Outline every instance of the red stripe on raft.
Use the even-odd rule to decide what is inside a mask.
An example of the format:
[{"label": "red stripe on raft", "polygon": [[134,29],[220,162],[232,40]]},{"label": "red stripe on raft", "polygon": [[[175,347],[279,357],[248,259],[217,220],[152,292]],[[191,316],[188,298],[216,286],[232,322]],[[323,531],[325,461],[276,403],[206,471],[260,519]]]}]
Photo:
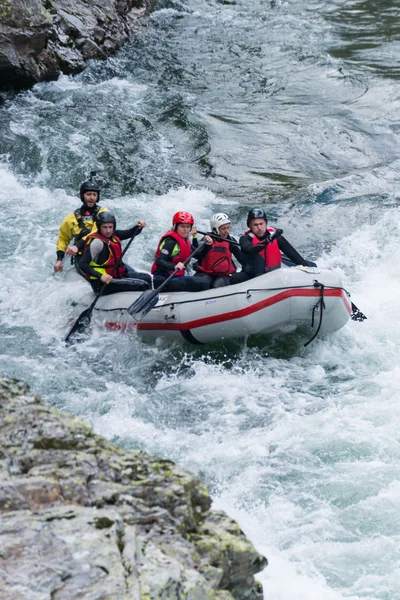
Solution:
[{"label": "red stripe on raft", "polygon": [[[137,323],[126,323],[108,322],[104,324],[107,328],[115,330],[136,328],[142,330],[174,330],[183,331],[244,317],[287,299],[291,297],[320,297],[320,289],[292,289],[286,290],[267,299],[261,301],[239,310],[194,320],[184,323]],[[324,297],[341,297],[347,311],[351,315],[352,310],[346,294],[340,289],[324,289]]]}]

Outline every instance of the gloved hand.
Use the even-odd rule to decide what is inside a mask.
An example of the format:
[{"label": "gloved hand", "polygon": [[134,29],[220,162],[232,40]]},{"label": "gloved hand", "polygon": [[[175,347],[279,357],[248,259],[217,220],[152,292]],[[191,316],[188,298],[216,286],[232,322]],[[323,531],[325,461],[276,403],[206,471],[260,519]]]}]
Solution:
[{"label": "gloved hand", "polygon": [[271,241],[276,240],[274,239],[279,239],[283,234],[283,230],[277,228],[271,237]]},{"label": "gloved hand", "polygon": [[261,243],[265,246],[266,246],[271,242],[273,238],[271,236],[269,232],[266,232],[265,237],[262,241]]}]

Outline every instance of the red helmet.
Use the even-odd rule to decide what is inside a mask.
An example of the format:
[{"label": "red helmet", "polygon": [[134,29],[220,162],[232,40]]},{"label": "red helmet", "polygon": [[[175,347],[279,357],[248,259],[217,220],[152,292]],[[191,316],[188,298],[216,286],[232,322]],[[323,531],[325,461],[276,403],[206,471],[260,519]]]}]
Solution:
[{"label": "red helmet", "polygon": [[189,213],[185,211],[179,211],[173,215],[172,223],[173,225],[182,224],[188,224],[192,225],[194,224],[194,220],[193,216]]}]

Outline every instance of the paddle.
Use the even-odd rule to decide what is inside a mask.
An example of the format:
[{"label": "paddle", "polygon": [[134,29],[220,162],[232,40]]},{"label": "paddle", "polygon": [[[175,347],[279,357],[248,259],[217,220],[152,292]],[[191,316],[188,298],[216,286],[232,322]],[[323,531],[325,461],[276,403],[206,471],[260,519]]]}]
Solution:
[{"label": "paddle", "polygon": [[[237,242],[231,239],[223,238],[220,236],[214,233],[208,233],[198,230],[196,231],[202,235],[207,235],[220,241],[225,241],[229,242],[229,243],[240,247],[240,243]],[[274,233],[269,239],[269,243],[275,239],[280,238],[283,232],[283,231],[279,229],[277,229]]]},{"label": "paddle", "polygon": [[352,320],[361,322],[367,319],[367,318],[353,302],[351,302],[352,311],[351,316],[351,318]]},{"label": "paddle", "polygon": [[240,247],[240,245],[238,242],[225,238],[223,238],[213,233],[208,233],[201,231],[198,230],[196,231],[202,235],[207,235],[220,241],[227,241],[232,244],[236,245]]},{"label": "paddle", "polygon": [[[367,318],[356,305],[352,301],[351,305],[352,309],[351,318],[352,320],[361,322],[367,319]],[[208,235],[218,240],[223,241],[228,241],[232,244],[239,246],[241,245],[237,242],[223,238],[213,233],[208,233],[198,230],[196,231],[202,235]],[[316,266],[315,262],[310,264],[313,266]]]},{"label": "paddle", "polygon": [[[91,316],[94,308],[98,300],[102,295],[106,288],[108,284],[104,283],[95,297],[93,301],[90,306],[81,313],[69,332],[65,338],[65,343],[73,343],[69,340],[74,336],[78,334],[82,334],[89,325],[91,320]],[[138,234],[141,230],[136,231],[129,241],[122,253],[122,254],[118,262],[114,267],[111,274],[115,273],[114,272],[122,262],[122,260],[133,240]]]},{"label": "paddle", "polygon": [[[136,322],[140,322],[144,317],[159,301],[159,293],[175,275],[179,269],[175,268],[173,272],[169,275],[157,289],[144,291],[127,309],[128,312]],[[196,250],[182,263],[186,266],[189,262],[200,249],[204,247],[205,242],[201,242]]]}]

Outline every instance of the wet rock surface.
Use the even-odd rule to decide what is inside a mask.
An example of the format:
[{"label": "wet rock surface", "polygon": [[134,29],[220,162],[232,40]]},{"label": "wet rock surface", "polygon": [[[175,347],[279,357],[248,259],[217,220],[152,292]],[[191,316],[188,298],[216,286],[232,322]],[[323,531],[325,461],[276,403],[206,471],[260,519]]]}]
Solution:
[{"label": "wet rock surface", "polygon": [[48,407],[21,382],[0,378],[0,595],[3,600],[24,600],[127,599],[254,600],[263,598],[262,591],[252,576],[265,566],[266,560],[258,554],[234,521],[222,512],[209,510],[211,502],[208,492],[198,479],[169,461],[155,458],[139,451],[122,451],[94,433],[84,422]]},{"label": "wet rock surface", "polygon": [[76,73],[84,69],[86,60],[94,58],[104,58],[112,53],[134,34],[139,19],[151,10],[154,0],[0,0],[0,91],[28,87],[39,81],[56,79],[61,72],[68,74]]}]

